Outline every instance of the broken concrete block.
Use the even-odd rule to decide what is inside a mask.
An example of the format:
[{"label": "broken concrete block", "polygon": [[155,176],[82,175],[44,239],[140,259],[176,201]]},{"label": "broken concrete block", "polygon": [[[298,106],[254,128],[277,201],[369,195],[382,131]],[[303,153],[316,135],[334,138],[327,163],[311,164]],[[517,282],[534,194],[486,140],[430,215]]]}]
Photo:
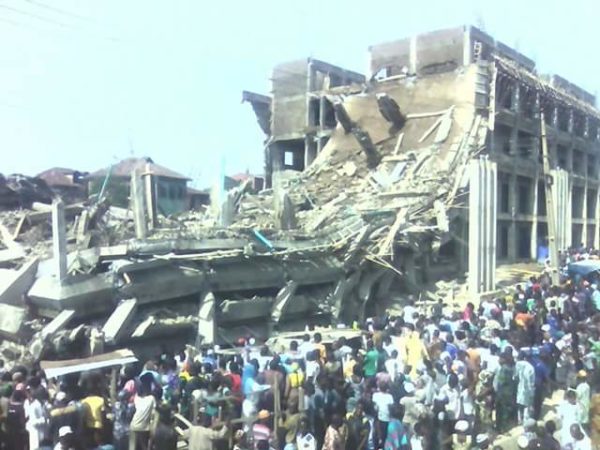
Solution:
[{"label": "broken concrete block", "polygon": [[342,170],[345,175],[350,177],[354,176],[357,170],[356,164],[354,162],[350,161],[346,161],[342,166]]},{"label": "broken concrete block", "polygon": [[285,312],[290,301],[293,297],[299,284],[293,281],[290,281],[279,291],[276,297],[271,314],[271,321],[276,324],[280,321]]},{"label": "broken concrete block", "polygon": [[13,340],[17,340],[20,336],[22,327],[27,315],[27,310],[23,308],[4,304],[0,304],[0,336]]},{"label": "broken concrete block", "polygon": [[137,299],[128,299],[120,302],[116,309],[113,312],[106,322],[102,330],[104,333],[105,341],[112,344],[117,343],[119,339],[123,336],[123,334],[134,315],[136,311],[137,303]]},{"label": "broken concrete block", "polygon": [[283,230],[288,230],[293,229],[297,226],[295,208],[289,195],[284,190],[279,190],[275,196],[275,203],[274,207],[275,217],[278,227]]},{"label": "broken concrete block", "polygon": [[0,270],[0,303],[2,303],[16,306],[22,304],[22,298],[30,288],[35,280],[38,264],[38,259],[36,258],[24,264],[19,270]]},{"label": "broken concrete block", "polygon": [[219,213],[219,224],[225,227],[231,225],[235,218],[236,210],[235,197],[232,192],[226,192],[224,201],[221,203]]}]

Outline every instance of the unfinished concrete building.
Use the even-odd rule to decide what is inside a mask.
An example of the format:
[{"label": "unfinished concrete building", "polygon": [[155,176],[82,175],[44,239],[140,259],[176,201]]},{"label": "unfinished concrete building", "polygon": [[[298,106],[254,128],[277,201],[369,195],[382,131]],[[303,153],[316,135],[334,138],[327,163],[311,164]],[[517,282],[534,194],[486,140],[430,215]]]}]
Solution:
[{"label": "unfinished concrete building", "polygon": [[[383,92],[393,97],[402,111],[412,113],[416,110],[453,108],[454,125],[461,120],[466,127],[470,120],[458,118],[458,108],[467,106],[487,128],[486,138],[477,154],[490,162],[486,167],[474,168],[473,176],[461,183],[471,186],[467,210],[454,209],[449,212],[449,232],[442,240],[439,253],[433,259],[443,263],[453,259],[460,271],[469,271],[472,290],[478,292],[493,289],[496,263],[543,259],[547,254],[548,232],[540,139],[540,112],[545,112],[553,174],[557,224],[557,241],[559,248],[580,244],[597,246],[599,237],[598,199],[599,191],[599,115],[593,95],[560,77],[539,75],[532,60],[475,27],[465,26],[436,31],[371,46],[367,85],[361,94]],[[280,169],[306,170],[314,153],[304,150],[305,159],[297,157],[294,164],[278,165],[281,145],[275,145],[272,132],[267,154],[267,167],[275,173]],[[286,102],[285,118],[308,117],[306,105]],[[274,100],[279,93],[274,76],[271,122],[273,127],[282,106]],[[320,95],[333,105],[341,92],[331,89]],[[313,135],[308,132],[303,135],[299,126],[293,139],[312,143]],[[415,151],[428,142],[425,137],[414,144],[404,141],[402,146]],[[477,179],[487,169],[492,175]],[[436,128],[435,119],[422,118],[421,122],[431,121]]]},{"label": "unfinished concrete building", "polygon": [[325,94],[338,87],[360,85],[366,81],[364,75],[312,58],[278,64],[272,71],[272,97],[248,92],[243,92],[243,100],[251,102],[263,130],[269,138],[266,148],[265,166],[267,186],[271,186],[274,174],[284,170],[302,171],[309,166],[324,147],[337,123],[333,105]]},{"label": "unfinished concrete building", "polygon": [[[0,315],[11,323],[0,322],[0,334],[24,340],[20,332],[32,314],[40,320],[31,348],[56,347],[82,327],[97,324],[104,332],[106,345],[138,345],[197,337],[199,343],[229,343],[248,333],[262,339],[277,330],[296,329],[310,322],[345,323],[391,309],[409,293],[448,296],[448,288],[426,290],[442,276],[468,274],[468,289],[473,295],[495,289],[496,262],[534,259],[546,233],[542,175],[552,175],[559,247],[582,241],[592,243],[598,239],[598,113],[589,94],[560,78],[539,76],[532,61],[473,27],[458,27],[372,47],[368,78],[310,59],[275,70],[273,97],[245,93],[267,135],[267,173],[273,186],[255,194],[246,181],[204,211],[166,217],[161,213],[152,221],[154,196],[146,195],[140,173],[131,176],[130,212],[110,205],[110,198],[91,200],[72,223],[59,203],[52,211],[53,240],[41,242],[34,253],[20,242],[33,226],[20,211],[9,215],[0,231],[5,249],[0,250],[0,261],[7,267],[0,290]],[[543,109],[548,126],[553,167],[551,174],[543,174],[540,159],[540,114]]]}]

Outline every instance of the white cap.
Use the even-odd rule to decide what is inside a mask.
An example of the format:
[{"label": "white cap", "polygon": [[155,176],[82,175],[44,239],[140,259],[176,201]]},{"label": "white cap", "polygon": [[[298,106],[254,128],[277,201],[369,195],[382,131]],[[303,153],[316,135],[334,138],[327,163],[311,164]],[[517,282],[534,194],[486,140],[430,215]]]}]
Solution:
[{"label": "white cap", "polygon": [[458,422],[457,420],[455,427],[455,431],[459,433],[464,433],[468,430],[469,426],[469,423],[465,420],[459,420]]},{"label": "white cap", "polygon": [[521,435],[517,440],[517,444],[519,448],[524,449],[526,449],[527,448],[529,444],[529,440],[527,436],[523,435]]},{"label": "white cap", "polygon": [[488,439],[488,435],[486,434],[478,434],[476,437],[476,442],[477,444],[481,444],[487,441]]},{"label": "white cap", "polygon": [[73,434],[73,432],[70,426],[63,426],[59,428],[58,436],[61,438],[71,434]]},{"label": "white cap", "polygon": [[56,401],[61,402],[65,400],[66,400],[67,396],[65,392],[64,391],[60,391],[56,393],[55,398]]},{"label": "white cap", "polygon": [[413,383],[407,382],[408,383],[404,383],[404,389],[407,394],[413,394],[415,391],[415,387]]}]

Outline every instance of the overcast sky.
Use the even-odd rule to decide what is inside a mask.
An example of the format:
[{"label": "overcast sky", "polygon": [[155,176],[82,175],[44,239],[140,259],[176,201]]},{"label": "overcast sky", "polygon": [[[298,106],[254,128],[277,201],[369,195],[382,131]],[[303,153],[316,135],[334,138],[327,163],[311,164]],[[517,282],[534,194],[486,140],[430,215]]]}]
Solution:
[{"label": "overcast sky", "polygon": [[92,171],[128,156],[151,156],[155,161],[194,178],[198,186],[208,186],[224,158],[227,173],[249,170],[262,173],[264,136],[258,127],[250,105],[240,103],[242,89],[268,94],[270,69],[278,62],[311,56],[361,72],[367,69],[367,48],[371,44],[405,37],[419,32],[472,23],[535,60],[540,71],[559,74],[593,93],[600,92],[599,23],[600,0],[408,1],[267,0],[211,1],[191,0],[0,0],[0,172],[35,174],[54,165]]}]

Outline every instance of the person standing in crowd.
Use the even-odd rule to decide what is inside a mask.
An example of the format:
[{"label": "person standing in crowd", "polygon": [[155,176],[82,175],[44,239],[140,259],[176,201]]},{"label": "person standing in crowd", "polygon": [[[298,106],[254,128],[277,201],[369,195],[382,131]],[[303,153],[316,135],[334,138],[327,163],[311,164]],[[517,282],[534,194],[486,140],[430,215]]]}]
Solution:
[{"label": "person standing in crowd", "polygon": [[[0,365],[0,450],[58,449],[63,450],[129,450],[128,434],[135,437],[136,450],[174,449],[183,438],[191,450],[265,450],[403,450],[490,449],[519,423],[525,427],[517,441],[521,448],[552,450],[585,450],[600,445],[600,313],[593,298],[598,288],[574,279],[554,287],[547,276],[533,277],[518,293],[467,305],[438,302],[432,306],[411,299],[403,310],[390,316],[387,312],[361,321],[355,318],[351,329],[315,329],[310,323],[302,342],[281,340],[273,347],[252,336],[246,336],[225,352],[214,346],[188,347],[176,357],[161,346],[154,358],[123,368],[115,390],[109,390],[109,372],[91,372],[48,380],[35,364]],[[565,392],[564,400],[555,408],[557,422],[535,423],[541,416],[541,405],[555,388]]]},{"label": "person standing in crowd", "polygon": [[514,361],[512,355],[512,350],[504,352],[500,358],[500,366],[495,374],[493,383],[495,395],[496,428],[498,432],[503,433],[509,430],[515,424],[517,417],[517,410],[516,403],[517,385],[515,375]]},{"label": "person standing in crowd", "polygon": [[26,395],[24,389],[16,389],[13,393],[10,401],[8,404],[5,422],[6,426],[6,439],[7,449],[22,450],[26,450],[28,436],[26,426],[27,422],[24,403],[26,399]]},{"label": "person standing in crowd", "polygon": [[150,438],[151,424],[156,406],[156,400],[150,393],[150,386],[145,383],[141,383],[134,399],[135,412],[130,423],[130,431],[134,436],[135,440],[136,450],[147,450]]}]

